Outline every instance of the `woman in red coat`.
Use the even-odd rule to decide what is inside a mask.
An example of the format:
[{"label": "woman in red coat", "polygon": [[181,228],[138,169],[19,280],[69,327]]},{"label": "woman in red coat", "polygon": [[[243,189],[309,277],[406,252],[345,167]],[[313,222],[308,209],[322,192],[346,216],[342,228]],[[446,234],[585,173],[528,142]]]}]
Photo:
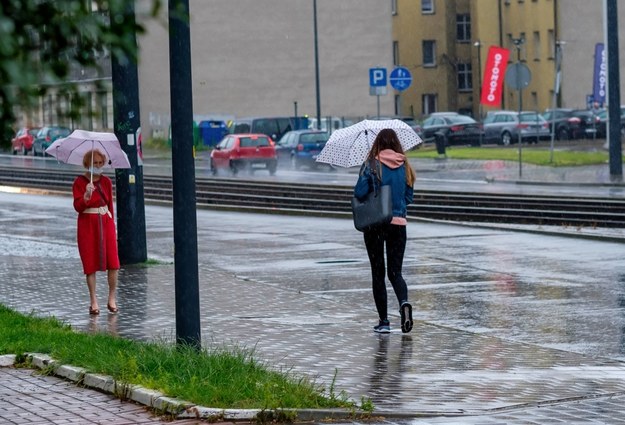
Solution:
[{"label": "woman in red coat", "polygon": [[112,183],[110,179],[102,174],[102,168],[106,162],[106,156],[98,150],[93,150],[86,153],[83,159],[83,165],[88,171],[77,177],[73,184],[74,209],[79,213],[77,223],[77,243],[90,296],[90,302],[89,313],[96,316],[100,311],[96,295],[96,271],[107,271],[108,286],[109,288],[107,306],[110,313],[117,313],[116,293],[118,270],[120,266],[118,255],[116,231],[113,216],[113,200]]}]

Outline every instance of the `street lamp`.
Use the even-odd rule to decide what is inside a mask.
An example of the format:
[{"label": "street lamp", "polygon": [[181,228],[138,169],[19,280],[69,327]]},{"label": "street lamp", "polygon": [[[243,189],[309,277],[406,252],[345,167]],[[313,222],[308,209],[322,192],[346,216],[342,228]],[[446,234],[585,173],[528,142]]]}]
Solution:
[{"label": "street lamp", "polygon": [[[482,109],[481,98],[482,85],[481,68],[481,48],[482,44],[480,40],[477,40],[473,45],[477,48],[478,70],[478,93],[477,97],[478,101],[478,109],[479,121],[481,121],[483,113]],[[480,138],[479,143],[481,147],[482,144],[483,132],[480,132]]]},{"label": "street lamp", "polygon": [[319,76],[319,70],[318,47],[318,42],[317,19],[317,1],[313,0],[313,9],[314,31],[314,47],[315,69],[316,100],[317,130],[321,129],[320,97]]}]

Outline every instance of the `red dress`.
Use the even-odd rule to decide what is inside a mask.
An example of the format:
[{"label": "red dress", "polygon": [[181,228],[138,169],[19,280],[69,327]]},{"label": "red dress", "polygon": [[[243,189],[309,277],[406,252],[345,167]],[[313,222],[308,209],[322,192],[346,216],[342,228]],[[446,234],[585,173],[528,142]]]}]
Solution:
[{"label": "red dress", "polygon": [[[92,197],[88,202],[83,199],[89,179],[83,174],[75,179],[73,186],[74,208],[79,213],[77,223],[77,240],[79,252],[85,274],[91,274],[97,271],[114,270],[120,268],[117,245],[116,231],[113,216],[113,204],[112,181],[103,174],[98,181],[92,181],[96,188],[92,193]],[[89,213],[83,212],[89,208],[96,208],[106,206],[110,214]]]}]

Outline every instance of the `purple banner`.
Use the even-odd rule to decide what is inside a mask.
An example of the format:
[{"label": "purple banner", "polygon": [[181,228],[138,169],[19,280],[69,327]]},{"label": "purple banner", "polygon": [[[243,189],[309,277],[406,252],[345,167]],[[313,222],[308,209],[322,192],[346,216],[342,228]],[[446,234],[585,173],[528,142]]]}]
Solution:
[{"label": "purple banner", "polygon": [[597,102],[600,106],[605,105],[607,84],[607,58],[603,43],[597,43],[595,49],[593,84],[593,94],[594,102]]}]

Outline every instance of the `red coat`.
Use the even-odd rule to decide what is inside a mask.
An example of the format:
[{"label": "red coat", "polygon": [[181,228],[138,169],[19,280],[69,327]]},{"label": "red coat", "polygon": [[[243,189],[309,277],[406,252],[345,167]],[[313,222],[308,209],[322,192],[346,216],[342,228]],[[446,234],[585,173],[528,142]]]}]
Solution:
[{"label": "red coat", "polygon": [[[92,181],[96,187],[89,202],[84,200],[84,194],[89,180],[86,176],[82,175],[75,179],[73,186],[74,208],[79,213],[77,223],[77,243],[85,274],[90,274],[99,271],[112,270],[120,268],[118,253],[116,231],[114,218],[112,183],[108,177],[102,175],[98,181]],[[82,212],[89,208],[96,208],[107,205],[110,215],[95,214]]]}]

